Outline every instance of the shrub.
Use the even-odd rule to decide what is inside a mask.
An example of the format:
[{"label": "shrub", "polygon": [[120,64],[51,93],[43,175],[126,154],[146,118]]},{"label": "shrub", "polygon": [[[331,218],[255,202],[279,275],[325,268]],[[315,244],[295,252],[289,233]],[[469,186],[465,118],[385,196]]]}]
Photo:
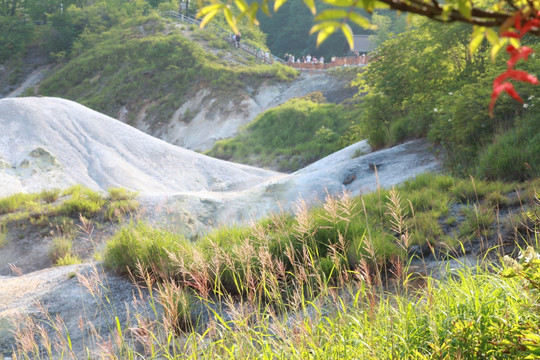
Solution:
[{"label": "shrub", "polygon": [[71,250],[73,243],[73,239],[65,236],[58,237],[54,237],[51,242],[49,246],[48,252],[48,256],[52,264],[56,264],[61,259],[71,256]]},{"label": "shrub", "polygon": [[82,262],[80,258],[76,255],[70,254],[72,253],[67,253],[62,257],[57,260],[55,264],[57,266],[64,266],[78,264]]},{"label": "shrub", "polygon": [[85,217],[91,217],[100,211],[105,204],[105,201],[100,194],[92,190],[79,185],[70,188],[62,193],[65,195],[69,195],[70,197],[62,203],[58,210],[58,214],[74,217],[81,215]]},{"label": "shrub", "polygon": [[168,232],[164,230],[156,229],[142,222],[131,223],[118,231],[107,244],[104,255],[104,264],[109,268],[125,273],[128,269],[135,270],[138,262],[140,262],[145,270],[158,271],[158,274],[165,277],[173,273],[172,264],[169,258],[168,252],[177,252],[181,250],[186,241],[182,236]]},{"label": "shrub", "polygon": [[0,215],[16,212],[16,211],[25,209],[29,210],[37,208],[38,206],[37,200],[38,196],[34,194],[29,194],[19,193],[0,199]]},{"label": "shrub", "polygon": [[52,189],[48,190],[44,190],[40,192],[39,197],[41,199],[45,202],[48,203],[52,203],[58,199],[60,195],[61,191],[58,189]]}]

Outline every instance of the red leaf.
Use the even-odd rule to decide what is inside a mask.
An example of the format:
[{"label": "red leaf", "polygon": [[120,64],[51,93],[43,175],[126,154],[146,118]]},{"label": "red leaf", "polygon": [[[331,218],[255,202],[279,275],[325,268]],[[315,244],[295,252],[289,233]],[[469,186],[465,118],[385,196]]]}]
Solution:
[{"label": "red leaf", "polygon": [[521,59],[523,59],[526,61],[531,53],[534,52],[532,48],[526,46],[522,46],[522,47],[518,49],[514,48],[511,44],[507,47],[507,51],[511,56],[511,57],[507,64],[510,68],[513,68],[516,63]]},{"label": "red leaf", "polygon": [[525,23],[525,24],[521,30],[521,36],[525,35],[528,32],[532,29],[534,28],[538,28],[540,25],[540,20],[538,19],[532,19]]},{"label": "red leaf", "polygon": [[530,83],[534,85],[539,84],[539,83],[538,79],[534,76],[524,71],[518,70],[508,70],[505,72],[508,76],[509,77],[518,81]]},{"label": "red leaf", "polygon": [[507,71],[501,74],[495,78],[493,85],[494,92],[500,87],[505,80],[509,77],[508,73],[508,69]]},{"label": "red leaf", "polygon": [[513,84],[509,83],[508,81],[497,86],[494,85],[493,90],[491,96],[491,102],[489,108],[489,113],[492,118],[493,116],[493,109],[496,101],[502,91],[504,91],[517,101],[521,103],[523,103],[523,101],[519,95],[515,90]]},{"label": "red leaf", "polygon": [[514,87],[513,84],[507,82],[506,84],[505,82],[506,87],[505,85],[504,91],[517,101],[521,103],[523,103],[524,102],[517,92],[516,92]]},{"label": "red leaf", "polygon": [[501,37],[505,37],[521,39],[521,36],[514,32],[510,31],[506,31],[501,34]]},{"label": "red leaf", "polygon": [[508,45],[506,49],[507,52],[511,54],[511,55],[517,51],[517,47],[516,49],[513,45]]}]

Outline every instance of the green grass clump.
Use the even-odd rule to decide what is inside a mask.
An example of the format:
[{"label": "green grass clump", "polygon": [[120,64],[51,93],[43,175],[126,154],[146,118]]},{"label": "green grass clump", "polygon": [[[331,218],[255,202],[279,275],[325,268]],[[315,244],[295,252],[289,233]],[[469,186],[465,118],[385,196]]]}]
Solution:
[{"label": "green grass clump", "polygon": [[[112,269],[137,271],[137,260],[141,261],[145,268],[164,274],[176,273],[175,278],[191,284],[196,284],[197,290],[206,293],[224,293],[241,295],[247,297],[254,296],[252,291],[265,291],[269,297],[264,300],[275,303],[293,297],[289,283],[294,280],[295,274],[308,271],[307,280],[302,285],[308,293],[315,294],[321,291],[314,286],[318,278],[324,278],[328,285],[343,283],[343,274],[360,266],[368,267],[379,266],[386,272],[393,268],[396,261],[405,261],[413,245],[420,245],[424,250],[427,243],[434,252],[454,253],[459,250],[460,241],[472,239],[474,235],[484,240],[492,235],[495,210],[494,205],[487,200],[480,203],[471,202],[471,208],[465,208],[464,219],[458,223],[455,214],[447,222],[458,229],[458,234],[451,238],[442,231],[451,204],[461,198],[461,190],[471,191],[472,196],[481,198],[512,187],[506,184],[465,181],[434,175],[422,175],[395,189],[378,191],[355,198],[344,195],[340,197],[329,196],[321,207],[309,209],[301,202],[293,216],[289,214],[274,215],[250,226],[220,228],[191,243],[176,235],[156,229],[141,223],[122,229],[106,249],[104,256],[107,265]],[[276,282],[281,284],[280,297],[278,301],[265,286],[276,286]],[[266,278],[269,267],[281,268],[281,278]],[[207,281],[199,279],[203,273]]]},{"label": "green grass clump", "polygon": [[91,217],[96,214],[102,209],[106,202],[104,198],[97,192],[79,185],[76,185],[63,192],[63,196],[69,196],[69,198],[62,202],[57,211],[61,215],[76,217],[80,215],[87,217]]},{"label": "green grass clump", "polygon": [[0,249],[8,243],[7,235],[8,237],[8,232],[5,226],[0,226]]},{"label": "green grass clump", "polygon": [[470,178],[472,179],[462,179],[455,182],[450,191],[456,200],[463,203],[472,202],[483,199],[490,193],[497,191],[500,193],[505,194],[515,191],[518,185],[514,183],[506,183],[498,181],[487,181],[477,180]]},{"label": "green grass clump", "polygon": [[491,225],[495,219],[495,215],[493,209],[487,206],[476,206],[472,209],[468,208],[465,209],[465,221],[461,224],[460,229],[460,236],[466,239],[470,238],[471,236],[475,236],[485,238],[489,236],[492,232]]},{"label": "green grass clump", "polygon": [[52,203],[57,200],[60,196],[61,194],[61,190],[59,189],[51,189],[47,190],[44,190],[39,193],[39,198],[45,202],[46,203]]},{"label": "green grass clump", "polygon": [[104,262],[107,267],[117,270],[121,272],[125,272],[129,269],[135,271],[139,262],[146,269],[156,271],[163,276],[168,276],[172,274],[171,263],[168,253],[174,253],[180,251],[181,247],[187,241],[181,236],[160,229],[156,229],[147,224],[140,222],[136,222],[124,227],[107,243],[104,255]]},{"label": "green grass clump", "polygon": [[540,118],[537,114],[533,114],[518,121],[516,127],[503,134],[496,137],[492,143],[480,152],[476,172],[478,176],[491,180],[498,179],[506,181],[522,181],[540,176]]},{"label": "green grass clump", "polygon": [[66,257],[71,256],[71,251],[73,244],[73,239],[69,237],[63,236],[58,236],[53,238],[49,246],[48,252],[48,256],[52,264],[57,264],[61,259],[65,259]]},{"label": "green grass clump", "polygon": [[110,221],[115,221],[119,222],[123,220],[126,215],[135,212],[140,206],[139,202],[135,200],[138,194],[137,192],[130,191],[126,189],[122,188],[109,188],[108,191],[108,202],[105,217]]},{"label": "green grass clump", "polygon": [[112,201],[132,200],[136,198],[138,194],[138,192],[131,191],[124,188],[109,188],[108,190],[107,188],[108,195],[108,199]]},{"label": "green grass clump", "polygon": [[79,264],[82,262],[80,258],[76,255],[74,255],[70,252],[69,252],[62,257],[56,260],[55,265],[58,266],[65,266],[70,265]]},{"label": "green grass clump", "polygon": [[248,125],[235,138],[219,141],[206,154],[223,159],[245,163],[272,167],[284,171],[293,171],[338,150],[348,144],[343,144],[343,137],[350,125],[356,110],[350,109],[342,105],[325,103],[321,93],[314,93],[309,96],[292,99],[284,104],[269,110],[260,115]]},{"label": "green grass clump", "polygon": [[38,208],[38,203],[39,195],[35,194],[29,194],[19,193],[0,199],[0,215],[11,213],[15,212],[22,209],[29,211]]}]

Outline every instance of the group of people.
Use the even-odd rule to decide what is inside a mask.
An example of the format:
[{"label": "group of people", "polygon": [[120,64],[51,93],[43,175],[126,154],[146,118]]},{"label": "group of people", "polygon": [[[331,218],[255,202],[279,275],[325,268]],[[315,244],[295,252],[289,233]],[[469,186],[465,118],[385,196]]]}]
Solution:
[{"label": "group of people", "polygon": [[232,37],[232,42],[235,47],[240,47],[241,33],[237,33],[239,34],[233,34]]},{"label": "group of people", "polygon": [[313,57],[309,54],[306,56],[302,56],[302,58],[298,57],[297,59],[293,54],[285,54],[284,58],[287,63],[307,63],[320,64],[324,64],[324,58],[323,56],[319,57],[321,58]]}]

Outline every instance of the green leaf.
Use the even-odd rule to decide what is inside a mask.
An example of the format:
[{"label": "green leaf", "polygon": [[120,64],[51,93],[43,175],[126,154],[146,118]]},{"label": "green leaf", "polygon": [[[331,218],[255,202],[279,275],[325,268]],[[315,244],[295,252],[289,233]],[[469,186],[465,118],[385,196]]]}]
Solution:
[{"label": "green leaf", "polygon": [[259,26],[259,22],[256,16],[257,12],[259,8],[259,4],[257,2],[253,2],[250,6],[250,7],[248,11],[248,16],[252,24]]},{"label": "green leaf", "polygon": [[342,24],[341,23],[341,28],[342,32],[346,39],[349,45],[350,49],[354,49],[354,45],[353,34],[352,30],[348,24],[346,23]]},{"label": "green leaf", "polygon": [[243,0],[235,0],[235,3],[236,5],[242,13],[245,13],[248,9],[249,7],[247,3]]},{"label": "green leaf", "polygon": [[473,29],[472,37],[471,41],[469,45],[469,48],[471,55],[474,55],[482,42],[484,38],[485,30],[487,28],[478,26],[474,26]]},{"label": "green leaf", "polygon": [[341,28],[341,23],[337,22],[329,21],[327,22],[321,23],[314,26],[312,28],[310,31],[310,35],[311,34],[315,32],[318,32],[316,44],[318,46],[323,42],[332,34],[340,28]]},{"label": "green leaf", "polygon": [[310,10],[313,15],[315,15],[316,11],[316,9],[315,5],[314,0],[303,0],[306,5]]},{"label": "green leaf", "polygon": [[375,1],[375,8],[378,9],[390,9],[390,5],[380,1]]},{"label": "green leaf", "polygon": [[217,10],[218,10],[225,6],[222,4],[213,4],[204,7],[200,9],[196,16],[197,18],[205,16],[211,12]]},{"label": "green leaf", "polygon": [[441,18],[446,21],[447,20],[448,20],[450,14],[454,9],[452,5],[448,4],[444,4],[442,7],[442,11]]},{"label": "green leaf", "polygon": [[354,1],[352,0],[324,0],[322,1],[328,4],[339,7],[349,7],[354,5]]},{"label": "green leaf", "polygon": [[274,12],[277,12],[279,9],[287,0],[276,0],[274,4]]},{"label": "green leaf", "polygon": [[346,10],[334,9],[328,9],[330,10],[325,10],[315,17],[314,21],[323,21],[328,20],[341,19],[340,20],[347,17],[348,13]]},{"label": "green leaf", "polygon": [[521,45],[520,40],[516,38],[509,38],[510,44],[514,46],[515,48],[519,48]]},{"label": "green leaf", "polygon": [[223,10],[224,15],[226,20],[228,24],[235,34],[238,34],[238,29],[236,25],[236,20],[235,20],[233,15],[232,12],[229,7],[225,7]]},{"label": "green leaf", "polygon": [[[491,61],[494,62],[497,55],[499,51],[503,48],[504,48],[507,43],[507,39],[505,38],[501,39],[497,37],[498,42],[495,44],[489,39],[489,35],[488,37],[488,40],[493,44],[490,53],[491,57]],[[495,32],[492,29],[487,29],[492,31]],[[486,31],[486,35],[488,35],[487,33]]]},{"label": "green leaf", "polygon": [[468,0],[458,0],[458,9],[459,11],[465,18],[470,19],[472,15],[472,5],[470,1]]},{"label": "green leaf", "polygon": [[209,21],[218,14],[220,9],[215,9],[205,15],[200,24],[200,29],[204,28]]},{"label": "green leaf", "polygon": [[486,37],[491,44],[493,45],[497,45],[500,43],[500,39],[496,32],[492,29],[491,28],[487,28],[485,32]]},{"label": "green leaf", "polygon": [[268,5],[268,1],[266,0],[262,2],[261,7],[262,11],[268,16],[271,16],[270,10]]},{"label": "green leaf", "polygon": [[359,7],[363,7],[368,13],[372,13],[377,7],[378,2],[374,0],[362,0],[361,3],[364,3]]},{"label": "green leaf", "polygon": [[333,30],[335,31],[341,24],[340,22],[332,21],[326,21],[328,22],[323,22],[316,24],[311,28],[309,33],[310,35],[316,32],[318,32],[329,26],[334,26],[336,29]]},{"label": "green leaf", "polygon": [[349,14],[349,19],[356,24],[362,27],[367,29],[372,27],[368,19],[357,13],[353,12]]}]

